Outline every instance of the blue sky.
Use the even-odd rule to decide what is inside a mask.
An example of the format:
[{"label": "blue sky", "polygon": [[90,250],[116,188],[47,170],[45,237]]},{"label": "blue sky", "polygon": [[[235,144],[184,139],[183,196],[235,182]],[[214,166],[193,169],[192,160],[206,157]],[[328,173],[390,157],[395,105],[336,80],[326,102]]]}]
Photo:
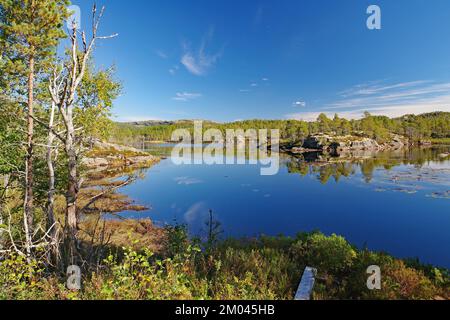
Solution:
[{"label": "blue sky", "polygon": [[[107,7],[99,33],[104,34],[118,33],[119,37],[99,42],[95,55],[98,67],[107,67],[114,63],[117,68],[117,77],[124,85],[124,93],[117,101],[114,109],[115,119],[119,121],[193,119],[206,119],[220,121],[260,118],[286,119],[290,118],[312,120],[322,111],[330,115],[336,113],[349,118],[358,118],[365,111],[392,116],[433,111],[450,111],[450,0],[398,0],[394,1],[336,0],[150,0],[110,0],[97,3]],[[382,30],[370,30],[366,27],[367,7],[374,3],[381,8]],[[90,26],[90,0],[72,1],[81,7],[83,28]]]}]

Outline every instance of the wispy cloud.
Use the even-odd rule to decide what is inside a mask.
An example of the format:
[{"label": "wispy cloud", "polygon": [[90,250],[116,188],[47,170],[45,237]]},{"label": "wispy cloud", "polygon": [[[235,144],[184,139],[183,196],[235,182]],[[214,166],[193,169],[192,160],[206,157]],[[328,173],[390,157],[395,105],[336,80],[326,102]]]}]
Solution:
[{"label": "wispy cloud", "polygon": [[269,79],[265,77],[260,80],[267,82],[265,81],[269,81]]},{"label": "wispy cloud", "polygon": [[164,59],[168,59],[168,56],[164,51],[160,50],[156,50],[155,52],[160,58]]},{"label": "wispy cloud", "polygon": [[382,81],[368,83],[355,86],[338,94],[338,98],[334,101],[325,105],[318,112],[296,113],[287,115],[288,118],[311,120],[315,119],[321,112],[331,116],[337,113],[342,116],[351,119],[360,118],[366,110],[375,115],[385,115],[391,117],[396,117],[408,114],[419,114],[436,111],[450,111],[450,83],[439,83],[431,81],[420,80],[416,81],[386,84]]},{"label": "wispy cloud", "polygon": [[252,91],[248,89],[247,89],[240,89],[239,92],[244,93],[248,93]]},{"label": "wispy cloud", "polygon": [[169,69],[169,73],[172,75],[175,75],[178,70],[179,70],[179,66],[177,65],[173,66],[173,67]]},{"label": "wispy cloud", "polygon": [[175,97],[172,98],[172,100],[185,102],[188,101],[196,99],[202,97],[202,94],[198,93],[181,92],[177,92],[179,93],[176,93]]},{"label": "wispy cloud", "polygon": [[188,43],[183,43],[183,55],[181,59],[181,64],[185,66],[188,71],[193,74],[198,76],[202,76],[206,74],[216,63],[222,55],[223,50],[219,50],[219,51],[213,54],[207,53],[207,48],[212,40],[213,34],[213,28],[208,33],[203,39],[199,48],[196,52],[192,51]]},{"label": "wispy cloud", "polygon": [[306,102],[301,100],[297,100],[299,101],[295,101],[293,104],[293,106],[298,107],[306,107]]},{"label": "wispy cloud", "polygon": [[340,96],[345,97],[343,98],[358,96],[366,96],[393,90],[396,89],[404,89],[414,87],[425,84],[430,83],[430,81],[419,80],[419,81],[406,82],[394,84],[389,85],[383,84],[379,81],[375,81],[364,84],[360,84],[355,86],[340,93]]},{"label": "wispy cloud", "polygon": [[258,84],[256,83],[251,83],[250,86],[253,87],[258,87]]}]

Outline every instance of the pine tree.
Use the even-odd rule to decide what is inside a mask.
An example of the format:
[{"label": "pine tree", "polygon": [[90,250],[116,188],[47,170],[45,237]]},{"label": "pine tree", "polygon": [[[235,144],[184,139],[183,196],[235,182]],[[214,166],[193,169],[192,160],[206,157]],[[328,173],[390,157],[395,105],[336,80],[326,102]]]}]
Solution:
[{"label": "pine tree", "polygon": [[60,39],[64,37],[64,33],[62,29],[64,19],[68,16],[67,6],[70,3],[66,0],[0,0],[0,46],[2,50],[1,63],[2,82],[8,84],[7,94],[18,98],[19,102],[26,105],[27,117],[27,130],[25,173],[24,223],[28,250],[31,245],[33,231],[32,230],[34,220],[33,187],[33,146],[34,124],[34,104],[35,84],[42,72],[46,70],[54,57]]}]

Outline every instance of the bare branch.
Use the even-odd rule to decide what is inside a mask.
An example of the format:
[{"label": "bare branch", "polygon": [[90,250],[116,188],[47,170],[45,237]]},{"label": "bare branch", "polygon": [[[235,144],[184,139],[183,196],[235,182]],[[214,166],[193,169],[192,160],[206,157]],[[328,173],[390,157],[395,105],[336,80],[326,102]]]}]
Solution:
[{"label": "bare branch", "polygon": [[57,132],[52,128],[51,128],[44,122],[33,116],[31,116],[34,120],[47,129],[52,131],[55,136],[59,139],[64,143],[65,143],[65,139]]}]

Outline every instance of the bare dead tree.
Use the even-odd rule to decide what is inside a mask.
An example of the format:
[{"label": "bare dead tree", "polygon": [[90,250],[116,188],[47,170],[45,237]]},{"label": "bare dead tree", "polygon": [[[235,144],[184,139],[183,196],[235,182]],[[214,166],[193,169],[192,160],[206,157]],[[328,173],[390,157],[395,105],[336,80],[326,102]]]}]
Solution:
[{"label": "bare dead tree", "polygon": [[50,235],[53,240],[56,240],[57,228],[50,228],[56,225],[56,221],[54,211],[54,205],[56,188],[55,184],[54,153],[55,149],[57,152],[57,146],[54,146],[57,135],[55,132],[55,114],[57,110],[57,106],[61,103],[60,96],[65,82],[65,78],[63,72],[64,71],[63,66],[59,70],[55,68],[48,87],[51,98],[51,104],[49,118],[48,129],[46,158],[49,175],[48,180],[49,189],[48,192],[47,217],[47,230],[52,230]]},{"label": "bare dead tree", "polygon": [[[63,135],[56,134],[54,129],[50,127],[50,130],[64,143],[64,147],[68,162],[68,184],[66,192],[65,237],[68,243],[68,252],[73,264],[76,264],[78,253],[78,242],[77,238],[79,210],[77,208],[77,201],[82,182],[79,173],[78,163],[80,151],[80,140],[77,136],[77,130],[80,128],[75,128],[74,117],[74,113],[77,91],[82,81],[85,74],[88,62],[93,52],[96,41],[100,39],[116,38],[117,34],[106,36],[98,36],[97,32],[105,7],[103,7],[98,15],[96,5],[94,5],[92,11],[92,39],[88,42],[84,31],[80,33],[75,22],[69,32],[71,45],[69,61],[66,64],[66,76],[61,93],[54,85],[50,90],[53,102],[57,107],[62,118],[65,128]],[[82,48],[80,48],[79,41],[79,35],[81,38]]]}]

